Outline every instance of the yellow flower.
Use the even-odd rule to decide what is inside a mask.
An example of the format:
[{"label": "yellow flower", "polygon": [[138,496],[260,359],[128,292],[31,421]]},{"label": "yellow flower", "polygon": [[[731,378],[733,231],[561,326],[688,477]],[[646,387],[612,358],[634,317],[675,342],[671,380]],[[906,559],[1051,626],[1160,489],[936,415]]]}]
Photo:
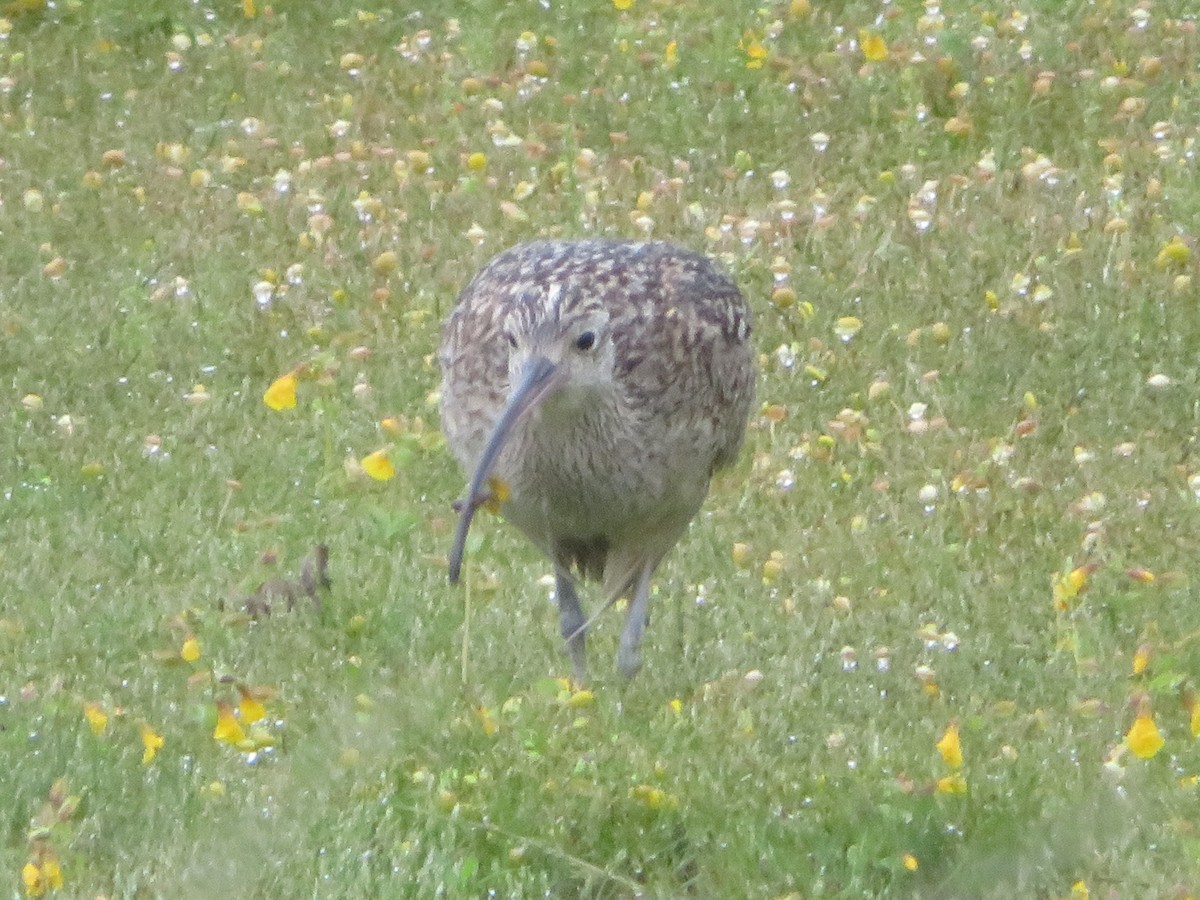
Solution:
[{"label": "yellow flower", "polygon": [[142,758],[142,765],[148,765],[153,761],[159,750],[165,745],[165,739],[146,723],[142,722],[140,726],[140,732],[144,750]]},{"label": "yellow flower", "polygon": [[636,0],[612,0],[614,7],[618,10],[628,10],[632,8]]},{"label": "yellow flower", "polygon": [[1148,759],[1154,756],[1163,746],[1165,742],[1158,729],[1150,712],[1143,709],[1137,716],[1126,736],[1126,744],[1134,754],[1143,759]]},{"label": "yellow flower", "polygon": [[256,195],[251,192],[239,192],[236,197],[236,203],[239,210],[251,215],[261,215],[264,210],[261,200]]},{"label": "yellow flower", "polygon": [[888,56],[888,49],[886,43],[882,37],[876,34],[862,30],[859,34],[860,43],[865,59],[872,62],[884,61]]},{"label": "yellow flower", "polygon": [[1059,576],[1054,580],[1053,591],[1054,605],[1057,610],[1064,612],[1070,608],[1073,600],[1085,590],[1090,575],[1095,569],[1094,563],[1077,567],[1068,573]]},{"label": "yellow flower", "polygon": [[1190,729],[1193,737],[1200,737],[1200,702],[1193,702],[1189,711],[1190,721]]},{"label": "yellow flower", "polygon": [[98,736],[104,733],[109,718],[107,713],[96,703],[87,703],[84,707],[84,714],[93,733]]},{"label": "yellow flower", "polygon": [[1079,880],[1072,885],[1071,890],[1071,895],[1072,900],[1087,900],[1090,896],[1090,892],[1086,884],[1083,880]]},{"label": "yellow flower", "polygon": [[494,514],[498,514],[502,506],[510,497],[511,489],[507,482],[498,476],[493,475],[488,478],[488,493],[487,498],[482,504],[483,508]]},{"label": "yellow flower", "polygon": [[1088,577],[1090,573],[1090,569],[1084,566],[1074,568],[1067,576],[1067,582],[1074,595],[1080,593],[1086,585]]},{"label": "yellow flower", "polygon": [[255,725],[250,728],[250,732],[246,740],[238,745],[238,749],[244,752],[252,752],[275,746],[275,738],[266,728],[260,725]]},{"label": "yellow flower", "polygon": [[1179,235],[1175,235],[1161,248],[1156,258],[1156,266],[1160,268],[1184,268],[1191,259],[1191,250]]},{"label": "yellow flower", "polygon": [[[958,115],[947,119],[943,127],[945,133],[957,137],[963,137],[970,134],[973,129],[970,118],[964,115]],[[941,344],[945,341],[939,341]]]},{"label": "yellow flower", "polygon": [[389,457],[386,449],[380,449],[364,457],[360,462],[363,469],[371,478],[380,481],[385,481],[395,476],[395,469]]},{"label": "yellow flower", "polygon": [[28,861],[22,869],[22,879],[27,896],[34,897],[42,896],[48,890],[60,890],[63,886],[63,880],[58,860],[51,855],[45,855],[40,864]]},{"label": "yellow flower", "polygon": [[[378,276],[385,277],[395,272],[399,264],[399,257],[394,251],[388,250],[379,254],[372,262],[372,270]],[[481,156],[483,154],[472,154]]]},{"label": "yellow flower", "polygon": [[674,68],[677,64],[678,60],[677,47],[677,41],[671,40],[666,46],[664,52],[664,66],[667,68]]},{"label": "yellow flower", "polygon": [[574,709],[580,709],[589,707],[593,705],[595,698],[594,693],[590,690],[583,689],[572,692],[566,703],[567,706]]},{"label": "yellow flower", "polygon": [[264,403],[272,410],[279,411],[295,408],[296,404],[296,392],[298,380],[295,372],[290,372],[276,379],[267,389],[263,396]]},{"label": "yellow flower", "polygon": [[912,853],[904,853],[902,856],[902,863],[905,869],[911,872],[916,871],[919,867],[919,861]]},{"label": "yellow flower", "polygon": [[946,764],[953,769],[960,769],[963,764],[963,759],[957,723],[950,723],[941,739],[937,742],[936,747]]},{"label": "yellow flower", "polygon": [[758,69],[763,67],[765,59],[769,56],[769,50],[755,37],[750,37],[749,39],[742,42],[741,46],[747,57],[746,68],[751,69]]},{"label": "yellow flower", "polygon": [[239,688],[241,696],[238,707],[241,720],[247,724],[252,724],[266,717],[267,712],[264,704],[245,688]]},{"label": "yellow flower", "polygon": [[22,878],[24,885],[26,894],[31,897],[37,897],[42,895],[45,891],[46,887],[42,879],[42,874],[39,866],[31,862],[27,862],[22,869]]},{"label": "yellow flower", "polygon": [[1149,644],[1142,644],[1136,649],[1132,663],[1132,671],[1133,675],[1139,675],[1145,672],[1148,666],[1151,650]]},{"label": "yellow flower", "polygon": [[43,863],[41,869],[42,879],[51,890],[60,890],[63,886],[63,880],[60,867],[58,861],[53,857],[48,857]]},{"label": "yellow flower", "polygon": [[184,642],[181,648],[180,653],[181,658],[187,662],[195,662],[200,658],[201,654],[199,642],[194,636],[189,636]]},{"label": "yellow flower", "polygon": [[762,411],[763,416],[773,424],[781,422],[787,417],[788,409],[785,405],[774,403],[769,404],[764,404]]},{"label": "yellow flower", "polygon": [[958,794],[963,794],[967,793],[967,784],[965,779],[962,775],[956,774],[943,777],[937,781],[935,789],[937,793]]},{"label": "yellow flower", "polygon": [[630,789],[629,796],[639,801],[647,808],[652,810],[671,809],[677,809],[679,804],[678,798],[655,786],[647,784],[640,784]]},{"label": "yellow flower", "polygon": [[931,667],[925,664],[919,664],[915,669],[914,673],[921,684],[923,692],[927,696],[937,698],[940,694],[940,689],[937,683],[935,670]]},{"label": "yellow flower", "polygon": [[229,703],[217,702],[217,721],[213,735],[214,739],[236,746],[240,745],[246,740],[246,736],[236,717],[233,707]]},{"label": "yellow flower", "polygon": [[490,737],[498,732],[499,726],[491,709],[485,706],[480,706],[474,711],[482,727],[485,734]]},{"label": "yellow flower", "polygon": [[255,0],[242,0],[243,18],[250,19],[255,18],[257,14]]},{"label": "yellow flower", "polygon": [[844,341],[848,341],[858,333],[863,327],[863,322],[858,318],[854,316],[845,316],[838,319],[835,325],[834,331],[837,336]]}]

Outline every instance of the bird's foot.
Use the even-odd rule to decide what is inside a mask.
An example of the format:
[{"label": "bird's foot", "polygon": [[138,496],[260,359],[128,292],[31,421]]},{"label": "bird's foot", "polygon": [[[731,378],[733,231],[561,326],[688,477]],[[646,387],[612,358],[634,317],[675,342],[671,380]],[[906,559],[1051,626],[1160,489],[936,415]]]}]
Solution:
[{"label": "bird's foot", "polygon": [[566,641],[566,653],[570,657],[572,672],[572,680],[577,686],[586,683],[586,656],[585,643],[582,633]]}]

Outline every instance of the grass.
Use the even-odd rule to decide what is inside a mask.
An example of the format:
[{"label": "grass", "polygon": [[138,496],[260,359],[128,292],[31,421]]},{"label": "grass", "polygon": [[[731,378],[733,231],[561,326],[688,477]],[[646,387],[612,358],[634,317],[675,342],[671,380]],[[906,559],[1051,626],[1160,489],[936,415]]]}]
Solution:
[{"label": "grass", "polygon": [[[0,34],[0,757],[0,891],[93,896],[1009,897],[1184,896],[1200,881],[1200,754],[1192,686],[1200,676],[1200,615],[1192,586],[1198,528],[1196,237],[1197,22],[1184,3],[893,4],[800,2],[727,8],[698,3],[430,4],[409,13],[342,4],[113,3],[9,3]],[[464,486],[436,430],[438,325],[470,273],[500,249],[536,235],[665,237],[718,256],[750,297],[761,358],[760,399],[740,465],[717,480],[705,510],[660,573],[643,675],[626,687],[611,672],[617,617],[602,619],[592,641],[595,679],[586,692],[567,685],[542,558],[496,519],[482,518],[471,541],[467,591],[444,583],[454,499]],[[290,578],[317,542],[330,545],[333,588],[322,601],[251,624],[236,609],[268,578]],[[276,413],[261,398],[272,381],[298,372],[298,405]],[[359,461],[384,448],[397,470],[386,482],[366,477]],[[1139,717],[1162,732],[1162,749],[1125,738]],[[935,746],[957,726],[963,764]],[[213,739],[222,708],[244,733]]]}]

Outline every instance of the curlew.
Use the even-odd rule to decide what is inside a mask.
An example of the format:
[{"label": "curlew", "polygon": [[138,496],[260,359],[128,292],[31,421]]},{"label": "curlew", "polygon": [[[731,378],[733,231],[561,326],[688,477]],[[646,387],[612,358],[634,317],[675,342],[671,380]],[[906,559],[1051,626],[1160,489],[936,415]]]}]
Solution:
[{"label": "curlew", "polygon": [[629,599],[616,665],[627,678],[638,672],[652,574],[703,504],[713,472],[735,461],[754,395],[754,356],[750,343],[750,312],[738,288],[709,258],[668,243],[590,239],[534,241],[506,250],[491,260],[463,290],[443,328],[439,359],[442,368],[441,419],[449,447],[470,478],[449,560],[450,581],[458,581],[467,533],[475,510],[495,494],[504,515],[553,561],[561,631],[576,679],[584,679],[587,620],[579,602],[575,578],[601,580],[604,608],[623,596]]}]

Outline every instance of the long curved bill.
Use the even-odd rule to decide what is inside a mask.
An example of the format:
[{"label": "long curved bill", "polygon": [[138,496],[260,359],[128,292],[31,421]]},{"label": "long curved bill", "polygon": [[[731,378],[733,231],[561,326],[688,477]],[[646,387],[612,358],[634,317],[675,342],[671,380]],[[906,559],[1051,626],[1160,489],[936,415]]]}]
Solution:
[{"label": "long curved bill", "polygon": [[484,492],[484,487],[494,465],[518,421],[554,387],[561,378],[560,366],[542,355],[531,357],[521,372],[518,382],[497,422],[470,480],[466,497],[462,504],[449,560],[449,579],[451,584],[457,583],[460,577],[466,538],[476,510],[488,499]]}]

